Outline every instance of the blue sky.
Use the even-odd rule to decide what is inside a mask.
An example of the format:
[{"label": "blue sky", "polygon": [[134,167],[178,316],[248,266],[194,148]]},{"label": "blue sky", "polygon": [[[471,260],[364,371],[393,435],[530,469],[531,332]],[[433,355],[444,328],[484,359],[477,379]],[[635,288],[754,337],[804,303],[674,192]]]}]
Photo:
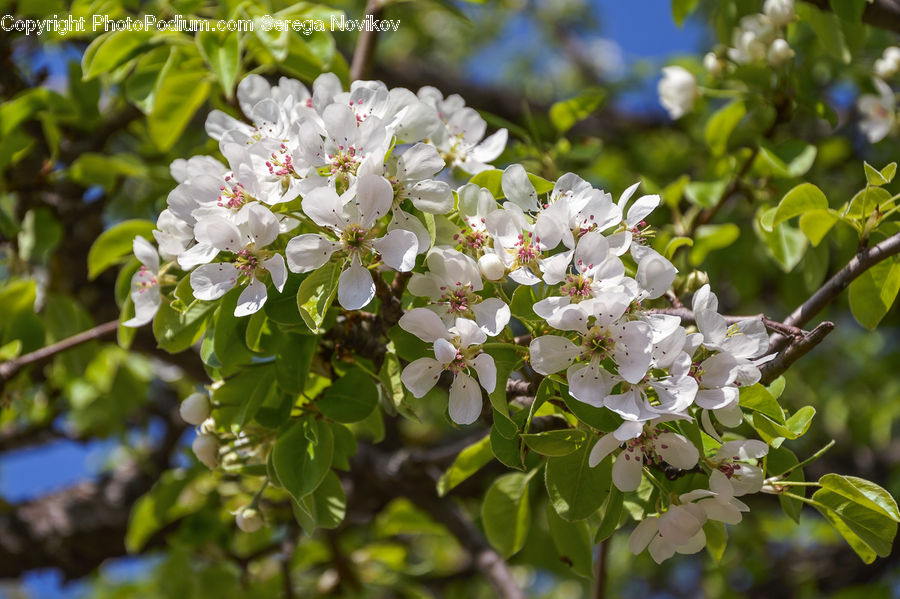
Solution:
[{"label": "blue sky", "polygon": [[[650,59],[662,64],[667,56],[701,51],[704,29],[689,22],[680,30],[672,20],[669,0],[592,0],[603,24],[601,34],[619,44],[623,52],[626,68],[637,61]],[[0,458],[0,494],[8,501],[15,502],[22,501],[63,488],[85,478],[95,476],[104,457],[109,450],[109,444],[95,443],[84,444],[63,441],[40,448],[7,453]],[[25,586],[35,598],[52,599],[79,596],[78,586],[62,589],[60,576],[51,572],[32,573],[25,578]],[[630,110],[661,110],[655,100],[655,82],[650,80],[645,89],[626,96]],[[55,72],[65,73],[63,58],[73,58],[68,51],[49,56],[43,65]],[[515,51],[522,41],[514,37],[501,44],[502,51],[494,58],[502,60],[505,52]],[[133,560],[124,560],[121,568],[130,573],[134,573]],[[523,30],[516,28],[517,35],[523,35]],[[111,565],[113,571],[119,566]]]}]

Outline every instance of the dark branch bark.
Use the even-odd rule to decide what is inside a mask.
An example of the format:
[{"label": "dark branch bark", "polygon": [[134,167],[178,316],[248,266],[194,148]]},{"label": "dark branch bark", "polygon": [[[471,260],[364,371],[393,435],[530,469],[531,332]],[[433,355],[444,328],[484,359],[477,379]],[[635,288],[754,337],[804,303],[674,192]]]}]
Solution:
[{"label": "dark branch bark", "polygon": [[18,371],[30,365],[42,363],[62,352],[88,342],[102,338],[116,331],[119,324],[118,320],[107,322],[47,346],[14,359],[0,363],[0,385],[14,376]]},{"label": "dark branch bark", "polygon": [[[866,2],[862,17],[862,21],[875,27],[900,33],[900,0],[871,0],[870,2]],[[831,11],[831,4],[829,0],[805,0],[806,2],[815,6],[822,10]]]},{"label": "dark branch bark", "polygon": [[761,383],[765,385],[769,384],[788,369],[791,365],[810,351],[824,339],[834,328],[834,323],[827,321],[821,323],[812,331],[792,341],[772,360],[760,366],[761,378]]},{"label": "dark branch bark", "polygon": [[[373,28],[372,30],[364,29],[360,32],[358,40],[355,48],[349,72],[351,81],[365,79],[370,76],[374,63],[374,59],[378,36],[378,32]],[[380,18],[382,11],[380,0],[368,0],[365,10],[365,17],[371,16],[376,20]]]}]

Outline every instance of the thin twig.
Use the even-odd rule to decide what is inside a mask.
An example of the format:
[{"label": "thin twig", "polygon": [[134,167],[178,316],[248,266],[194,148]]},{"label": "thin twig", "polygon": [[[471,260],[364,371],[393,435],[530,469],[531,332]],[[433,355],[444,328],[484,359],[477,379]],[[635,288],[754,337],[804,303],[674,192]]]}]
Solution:
[{"label": "thin twig", "polygon": [[759,147],[754,147],[748,158],[742,165],[732,178],[723,193],[720,200],[716,204],[700,213],[691,227],[692,230],[711,221],[718,212],[734,193],[738,191],[742,179],[749,171],[759,151]]},{"label": "thin twig", "polygon": [[[371,30],[363,28],[360,32],[354,52],[350,69],[349,74],[352,81],[364,79],[370,76],[374,62],[375,51],[377,44],[378,31],[374,26]],[[372,16],[374,21],[380,17],[382,10],[382,4],[381,0],[368,0],[365,10],[365,17]]]},{"label": "thin twig", "polygon": [[810,351],[824,339],[834,328],[834,322],[824,321],[817,326],[810,332],[806,334],[801,338],[793,340],[772,360],[760,366],[761,384],[768,385],[783,373],[795,362]]},{"label": "thin twig", "polygon": [[605,539],[598,544],[597,555],[595,562],[594,576],[592,592],[592,599],[605,599],[607,595],[608,562],[609,546],[609,539]]},{"label": "thin twig", "polygon": [[114,320],[102,324],[62,340],[14,359],[0,363],[0,384],[7,381],[23,368],[27,366],[45,361],[60,353],[78,346],[87,342],[99,339],[116,331],[119,325],[119,320]]}]

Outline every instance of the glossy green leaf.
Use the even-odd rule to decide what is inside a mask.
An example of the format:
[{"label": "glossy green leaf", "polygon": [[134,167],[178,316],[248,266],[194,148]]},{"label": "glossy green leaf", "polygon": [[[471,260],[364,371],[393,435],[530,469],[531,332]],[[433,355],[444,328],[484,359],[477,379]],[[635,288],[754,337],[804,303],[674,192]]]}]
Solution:
[{"label": "glossy green leaf", "polygon": [[589,454],[594,443],[583,443],[580,449],[566,456],[549,458],[546,465],[545,481],[549,497],[554,508],[561,517],[570,521],[582,520],[592,515],[601,507],[610,491],[611,481],[611,461],[609,457],[592,469],[588,464]]},{"label": "glossy green leaf", "polygon": [[553,126],[562,134],[566,133],[572,126],[588,117],[600,107],[608,94],[601,88],[587,89],[575,97],[555,103],[550,107],[549,114]]},{"label": "glossy green leaf", "polygon": [[742,100],[736,100],[717,110],[708,121],[705,130],[705,138],[713,155],[718,156],[724,154],[730,137],[732,132],[746,114],[746,108]]},{"label": "glossy green leaf", "polygon": [[537,469],[527,473],[510,473],[497,478],[487,490],[481,509],[481,516],[486,535],[491,545],[507,558],[518,552],[526,542],[531,522],[531,511],[528,493],[528,486]]},{"label": "glossy green leaf", "polygon": [[313,333],[323,333],[322,326],[325,315],[336,297],[339,278],[342,270],[340,262],[332,261],[308,275],[302,282],[297,293],[297,306],[304,322]]},{"label": "glossy green leaf", "polygon": [[138,234],[149,241],[153,240],[152,232],[156,227],[155,222],[137,219],[124,221],[113,226],[106,230],[95,240],[88,253],[88,273],[89,279],[93,280],[109,267],[126,261],[132,254],[133,241]]},{"label": "glossy green leaf", "polygon": [[893,258],[878,263],[871,267],[851,283],[849,289],[849,299],[851,310],[855,319],[863,326],[870,330],[874,330],[890,309],[894,302],[900,289],[900,260]]},{"label": "glossy green leaf", "polygon": [[238,32],[198,31],[195,38],[199,51],[215,74],[226,96],[230,98],[232,97],[240,66],[240,45]]},{"label": "glossy green leaf", "polygon": [[554,457],[565,456],[577,450],[586,441],[586,434],[582,431],[571,429],[555,430],[531,434],[522,434],[521,437],[525,444],[532,450],[542,455]]},{"label": "glossy green leaf", "polygon": [[280,484],[291,494],[295,501],[302,501],[303,497],[313,492],[321,483],[331,468],[334,449],[334,440],[332,431],[329,425],[323,421],[312,419],[305,419],[296,422],[288,429],[280,434],[272,450],[272,462]]},{"label": "glossy green leaf", "polygon": [[827,211],[829,206],[825,194],[815,185],[808,183],[803,183],[793,188],[783,197],[776,210],[772,224],[774,226],[796,216],[812,211]]},{"label": "glossy green leaf", "polygon": [[378,402],[378,390],[370,375],[357,367],[351,367],[347,372],[326,389],[323,397],[316,402],[316,406],[325,416],[339,422],[346,423],[358,422],[365,419],[375,408]]},{"label": "glossy green leaf", "polygon": [[441,476],[437,483],[437,494],[442,497],[461,483],[466,480],[490,462],[493,458],[489,434],[465,448],[458,454],[451,465]]},{"label": "glossy green leaf", "polygon": [[588,523],[584,521],[570,522],[563,519],[558,515],[552,505],[548,503],[546,512],[549,531],[555,547],[559,555],[559,560],[568,565],[576,573],[585,578],[591,578],[593,569],[593,550]]}]

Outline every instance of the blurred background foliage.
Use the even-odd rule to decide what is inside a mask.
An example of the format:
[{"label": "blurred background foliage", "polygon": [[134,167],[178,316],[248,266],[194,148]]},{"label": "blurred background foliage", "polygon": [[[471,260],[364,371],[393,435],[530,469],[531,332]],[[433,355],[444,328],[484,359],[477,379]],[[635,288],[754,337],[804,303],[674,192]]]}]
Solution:
[{"label": "blurred background foliage", "polygon": [[[865,184],[862,160],[881,167],[899,155],[896,138],[870,145],[859,132],[855,97],[872,89],[872,63],[898,35],[804,5],[806,16],[788,30],[799,60],[775,76],[767,68],[743,67],[722,86],[701,68],[704,51],[728,44],[740,16],[760,10],[760,0],[672,2],[692,41],[677,57],[652,33],[674,19],[668,2],[634,2],[624,9],[654,59],[625,55],[603,21],[613,2],[562,0],[388,2],[381,16],[401,20],[399,31],[381,35],[373,75],[391,86],[437,86],[446,94],[459,93],[495,127],[509,127],[512,141],[497,165],[517,161],[548,180],[572,170],[616,195],[640,177],[647,192],[662,192],[668,210],[653,216],[660,244],[677,235],[694,236],[693,244],[674,253],[684,286],[707,273],[727,312],[783,317],[854,255],[860,242],[855,231],[840,224],[815,248],[788,222],[767,233],[758,218],[802,180],[818,184],[836,209]],[[275,596],[492,597],[453,535],[406,499],[350,503],[344,525],[309,536],[301,534],[286,504],[266,507],[271,526],[252,534],[237,532],[231,513],[256,493],[244,480],[200,466],[187,449],[194,435],[172,414],[178,400],[207,379],[198,358],[189,352],[171,357],[143,330],[128,351],[108,340],[93,341],[4,379],[0,416],[0,538],[0,574],[8,597],[271,597]],[[132,219],[155,219],[174,184],[167,167],[175,158],[218,152],[201,125],[213,107],[238,115],[235,85],[245,73],[296,77],[309,84],[320,72],[335,71],[346,83],[356,33],[261,32],[210,34],[125,32],[30,36],[0,32],[0,361],[35,350],[119,316],[117,303],[136,263],[117,272],[88,250],[108,226]],[[760,496],[742,525],[734,528],[721,561],[706,555],[680,556],[661,566],[627,551],[627,529],[612,537],[609,587],[615,596],[680,597],[891,597],[900,595],[900,565],[895,554],[866,568],[815,512],[804,511],[797,524],[782,512],[775,497]],[[900,314],[895,306],[873,332],[855,322],[844,294],[823,316],[837,322],[837,331],[789,372],[782,402],[790,410],[812,403],[819,413],[808,435],[789,446],[798,455],[807,456],[834,438],[836,447],[808,468],[809,479],[830,471],[858,474],[900,494],[900,377]],[[363,16],[363,2],[313,2],[173,0],[0,1],[0,13],[26,18],[95,15],[261,19],[266,14],[295,19]],[[512,561],[531,597],[586,598],[589,564],[565,563],[543,499],[532,504],[533,524],[524,550]],[[703,86],[748,90],[744,119],[724,132],[711,123],[730,98],[707,99],[674,125],[656,105],[654,88],[659,66],[670,59],[695,73]],[[394,446],[430,444],[456,434],[441,423],[442,404],[424,399],[420,423],[378,415],[356,426],[358,435]],[[490,478],[474,478],[455,491],[458,500],[475,508]],[[68,454],[83,456],[86,447],[99,457],[88,472]],[[699,224],[702,212],[721,203],[707,223]],[[79,581],[60,591],[58,580]],[[15,469],[24,455],[31,466]]]}]

